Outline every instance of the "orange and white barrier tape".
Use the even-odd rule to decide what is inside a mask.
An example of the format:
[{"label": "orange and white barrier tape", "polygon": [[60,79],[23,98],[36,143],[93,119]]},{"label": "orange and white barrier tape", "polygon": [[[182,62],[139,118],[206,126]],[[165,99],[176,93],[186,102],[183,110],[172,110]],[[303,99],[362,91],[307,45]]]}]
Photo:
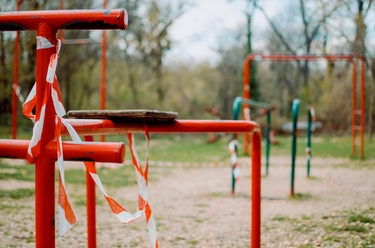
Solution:
[{"label": "orange and white barrier tape", "polygon": [[250,108],[244,108],[243,110],[244,120],[250,121],[251,120],[250,113]]},{"label": "orange and white barrier tape", "polygon": [[312,121],[316,121],[316,119],[315,110],[313,106],[308,106],[309,111],[310,109],[311,118],[312,116]]},{"label": "orange and white barrier tape", "polygon": [[[60,40],[56,49],[56,53],[51,56],[46,79],[47,83],[45,89],[42,107],[39,116],[32,115],[32,110],[36,104],[36,84],[35,84],[25,102],[22,110],[24,114],[34,122],[33,133],[28,150],[27,159],[29,163],[34,163],[35,159],[40,155],[40,142],[42,133],[44,129],[44,120],[47,101],[52,98],[56,114],[55,122],[56,124],[55,137],[57,141],[57,161],[59,172],[58,210],[60,226],[59,227],[59,234],[62,235],[71,228],[76,221],[74,213],[70,205],[67,195],[65,184],[62,143],[61,138],[61,129],[63,124],[66,127],[73,141],[78,143],[82,142],[79,136],[72,126],[62,118],[66,113],[62,102],[61,93],[59,88],[57,79],[55,74],[61,42]],[[132,222],[140,217],[143,213],[145,214],[153,248],[158,246],[158,242],[156,236],[156,229],[154,220],[152,216],[152,212],[147,199],[148,170],[147,157],[146,160],[146,168],[143,172],[135,155],[135,150],[131,147],[132,156],[133,163],[137,173],[137,178],[140,189],[138,205],[138,210],[134,215],[130,213],[107,194],[97,172],[93,162],[86,162],[84,163],[95,183],[103,194],[112,211],[121,222],[126,224]],[[43,49],[56,47],[52,44],[46,38],[37,36],[37,49]],[[133,137],[128,136],[129,142],[133,143]],[[145,134],[148,141],[148,133]]]},{"label": "orange and white barrier tape", "polygon": [[310,147],[306,147],[305,150],[306,155],[306,159],[309,160],[311,159],[311,148]]},{"label": "orange and white barrier tape", "polygon": [[236,181],[238,181],[240,173],[240,168],[238,162],[237,153],[236,148],[238,144],[238,141],[236,140],[232,140],[229,144],[229,146],[228,146],[231,156],[231,165],[233,169],[233,177],[234,177]]},{"label": "orange and white barrier tape", "polygon": [[[185,162],[165,161],[155,161],[151,160],[148,162],[149,166],[159,167],[163,167],[182,168],[209,168],[222,167],[227,166],[227,163],[219,162]],[[125,164],[129,164],[132,162],[127,160],[126,162],[125,160]]]},{"label": "orange and white barrier tape", "polygon": [[21,91],[20,93],[21,87],[15,84],[12,85],[12,86],[15,93],[21,103],[24,103],[24,98],[21,93]]}]

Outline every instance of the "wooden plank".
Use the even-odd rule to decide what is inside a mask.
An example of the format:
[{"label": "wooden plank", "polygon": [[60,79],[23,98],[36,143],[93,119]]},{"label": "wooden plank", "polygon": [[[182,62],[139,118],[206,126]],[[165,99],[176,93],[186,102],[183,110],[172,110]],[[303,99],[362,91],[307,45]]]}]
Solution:
[{"label": "wooden plank", "polygon": [[67,116],[70,118],[93,119],[113,119],[134,120],[160,121],[172,121],[176,119],[178,115],[176,112],[168,111],[149,110],[141,109],[135,110],[74,110],[68,111]]}]

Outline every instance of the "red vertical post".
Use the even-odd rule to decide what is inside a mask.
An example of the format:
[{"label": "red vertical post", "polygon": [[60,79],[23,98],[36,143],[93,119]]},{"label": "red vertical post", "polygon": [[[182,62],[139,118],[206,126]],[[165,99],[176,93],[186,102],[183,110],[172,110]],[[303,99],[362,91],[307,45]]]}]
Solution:
[{"label": "red vertical post", "polygon": [[364,144],[365,124],[365,115],[364,111],[365,107],[365,62],[363,57],[361,57],[360,60],[360,107],[360,113],[361,111],[360,120],[361,129],[360,134],[360,158],[364,158]]},{"label": "red vertical post", "polygon": [[[12,139],[16,139],[17,133],[17,108],[18,106],[17,101],[18,101],[16,92],[18,89],[18,70],[19,44],[19,38],[20,32],[16,30],[16,35],[14,43],[14,55],[13,76],[13,80],[12,109],[12,129],[11,133]],[[20,6],[23,0],[18,0],[16,4],[16,11],[20,11]]]},{"label": "red vertical post", "polygon": [[251,247],[256,248],[260,248],[261,242],[261,135],[260,130],[256,130],[251,134],[252,140],[251,139],[252,149],[251,157],[252,165],[252,169],[251,180],[252,184],[251,189],[251,201],[252,205],[251,220]]},{"label": "red vertical post", "polygon": [[[55,112],[52,100],[52,98],[49,98],[46,104],[44,126],[40,141],[39,140],[41,149],[40,154],[35,160],[35,207],[36,229],[36,247],[45,248],[55,247],[55,161],[46,155],[46,148],[48,143],[54,139],[55,131]],[[56,48],[54,46],[50,48],[37,47],[36,58],[36,80],[37,84],[36,99],[36,110],[37,120],[39,119],[41,112],[46,85],[46,76],[50,58],[52,54],[56,52]],[[37,31],[37,35],[45,38],[54,45],[57,45],[56,30],[51,27],[44,22],[41,22],[38,27]]]},{"label": "red vertical post", "polygon": [[356,64],[353,59],[350,59],[350,61],[352,65],[352,156],[355,156],[356,154],[356,138],[357,126],[356,122],[357,118],[357,113],[356,115],[357,107],[356,89],[357,75],[357,69]]},{"label": "red vertical post", "polygon": [[[87,221],[87,226],[88,242],[87,244],[88,248],[95,248],[96,246],[96,200],[95,183],[90,174],[88,170],[86,170],[86,199]],[[94,140],[93,136],[86,136],[84,137],[85,141],[93,142]]]},{"label": "red vertical post", "polygon": [[[100,108],[101,110],[105,110],[106,108],[106,68],[107,62],[106,57],[107,43],[106,34],[106,30],[103,30],[102,39],[102,51],[101,58],[102,62],[101,73],[101,95]],[[106,9],[107,7],[107,0],[104,0],[103,3],[103,8]],[[103,142],[105,141],[105,137],[103,134],[100,138],[101,142]]]},{"label": "red vertical post", "polygon": [[[243,98],[246,99],[250,99],[250,64],[251,58],[250,60],[247,56],[244,61],[243,68]],[[248,155],[249,134],[248,133],[244,133],[243,140],[243,148],[245,156],[247,153]],[[244,109],[249,109],[249,106],[245,104],[243,106]]]},{"label": "red vertical post", "polygon": [[17,133],[17,104],[18,106],[17,101],[18,101],[16,92],[18,87],[18,57],[19,37],[19,31],[16,31],[16,35],[14,43],[14,56],[13,75],[13,80],[12,109],[12,129],[11,133],[12,139],[16,139]]}]

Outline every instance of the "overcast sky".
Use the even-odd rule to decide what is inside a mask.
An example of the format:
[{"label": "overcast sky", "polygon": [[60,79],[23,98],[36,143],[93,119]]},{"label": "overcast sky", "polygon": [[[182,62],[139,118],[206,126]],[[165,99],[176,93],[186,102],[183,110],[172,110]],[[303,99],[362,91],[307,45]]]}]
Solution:
[{"label": "overcast sky", "polygon": [[[219,39],[224,34],[242,27],[246,28],[246,17],[244,13],[246,0],[197,0],[193,6],[173,24],[170,31],[171,37],[174,42],[174,46],[172,50],[168,52],[166,58],[168,63],[173,63],[173,61],[179,61],[184,60],[194,62],[198,62],[207,61],[214,64],[219,58],[214,49],[218,48],[220,43]],[[280,0],[263,0],[262,5],[270,16],[275,15],[282,4]],[[253,20],[254,25],[256,23],[256,30],[253,29],[254,35],[259,35],[261,31],[268,27],[266,21],[257,10]]]}]

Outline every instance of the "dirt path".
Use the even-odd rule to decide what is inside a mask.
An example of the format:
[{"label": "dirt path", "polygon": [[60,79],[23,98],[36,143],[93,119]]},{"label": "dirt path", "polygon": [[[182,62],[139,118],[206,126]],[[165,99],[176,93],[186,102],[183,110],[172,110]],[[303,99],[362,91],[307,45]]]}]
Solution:
[{"label": "dirt path", "polygon": [[[237,186],[237,193],[234,197],[230,193],[230,168],[197,168],[193,169],[175,168],[160,168],[152,167],[149,172],[164,176],[155,181],[149,183],[149,197],[157,224],[160,247],[249,247],[250,205],[250,166],[242,166],[241,171],[241,178]],[[349,163],[349,160],[323,159],[313,158],[311,174],[314,179],[306,179],[305,162],[303,158],[298,158],[296,174],[295,191],[310,198],[303,201],[296,201],[288,199],[290,183],[290,157],[271,157],[270,176],[262,178],[262,225],[265,226],[273,217],[284,216],[291,218],[298,218],[302,216],[330,214],[337,210],[361,207],[375,206],[375,170],[363,169],[336,168],[331,165]],[[150,247],[146,225],[143,220],[127,225],[121,225],[104,202],[102,196],[98,194],[97,217],[97,229],[98,247]],[[16,202],[8,201],[9,209],[0,209],[0,235],[3,245],[13,245],[17,247],[35,247],[34,239],[33,200],[29,198],[24,200]],[[57,237],[56,241],[57,247],[86,247],[85,207],[76,200],[72,204],[77,216],[77,223],[64,237]],[[135,186],[108,190],[113,197],[130,210],[134,212],[136,205],[137,189]],[[272,232],[262,232],[263,247],[289,247],[280,245],[269,245],[268,240],[272,239]],[[72,192],[72,199],[78,195],[84,195],[84,187],[68,185],[68,193]],[[4,181],[0,181],[0,188],[4,188]]]}]

